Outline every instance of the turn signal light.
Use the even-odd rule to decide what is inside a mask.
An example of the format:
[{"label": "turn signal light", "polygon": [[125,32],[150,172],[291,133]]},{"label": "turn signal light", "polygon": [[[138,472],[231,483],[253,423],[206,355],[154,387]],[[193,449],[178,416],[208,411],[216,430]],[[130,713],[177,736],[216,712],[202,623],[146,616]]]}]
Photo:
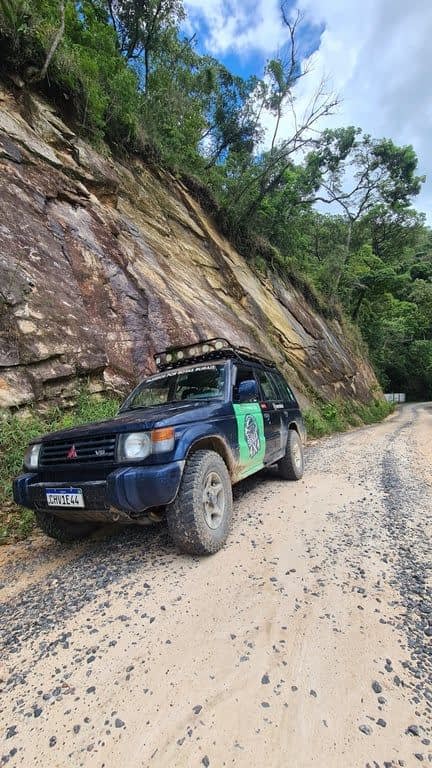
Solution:
[{"label": "turn signal light", "polygon": [[152,439],[152,443],[175,438],[174,437],[174,427],[168,427],[166,428],[161,428],[153,430],[151,434]]},{"label": "turn signal light", "polygon": [[175,431],[173,427],[154,429],[151,434],[153,453],[161,453],[173,450],[175,443]]}]

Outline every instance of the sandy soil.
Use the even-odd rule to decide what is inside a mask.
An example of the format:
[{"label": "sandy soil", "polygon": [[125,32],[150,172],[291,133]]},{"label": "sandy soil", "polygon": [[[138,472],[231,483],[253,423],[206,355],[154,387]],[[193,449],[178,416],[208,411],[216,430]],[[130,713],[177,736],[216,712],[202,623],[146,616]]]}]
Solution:
[{"label": "sandy soil", "polygon": [[308,449],[306,475],[300,483],[285,483],[270,471],[236,486],[234,530],[225,549],[213,557],[199,560],[176,554],[163,528],[106,531],[99,538],[69,549],[38,534],[26,542],[0,549],[1,648],[0,763],[16,766],[169,767],[217,766],[307,768],[415,766],[432,762],[432,590],[430,545],[432,522],[432,405],[409,405],[383,424],[323,440]]}]

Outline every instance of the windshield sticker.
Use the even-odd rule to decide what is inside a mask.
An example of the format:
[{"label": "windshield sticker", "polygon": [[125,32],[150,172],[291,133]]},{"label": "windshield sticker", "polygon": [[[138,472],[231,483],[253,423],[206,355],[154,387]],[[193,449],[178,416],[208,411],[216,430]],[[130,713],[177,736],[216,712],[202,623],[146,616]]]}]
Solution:
[{"label": "windshield sticker", "polygon": [[172,376],[176,376],[183,373],[189,373],[201,371],[206,370],[210,370],[214,371],[223,366],[209,365],[202,365],[200,366],[188,367],[184,367],[173,370],[168,370],[148,377],[145,381],[155,381],[166,378]]}]

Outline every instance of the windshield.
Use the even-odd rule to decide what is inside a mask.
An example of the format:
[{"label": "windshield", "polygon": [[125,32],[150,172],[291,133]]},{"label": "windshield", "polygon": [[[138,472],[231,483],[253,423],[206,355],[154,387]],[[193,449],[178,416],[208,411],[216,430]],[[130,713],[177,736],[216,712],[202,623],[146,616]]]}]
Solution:
[{"label": "windshield", "polygon": [[171,371],[153,376],[138,386],[124,403],[122,410],[140,408],[161,405],[167,403],[214,399],[223,398],[225,382],[225,365],[207,365],[183,370]]}]

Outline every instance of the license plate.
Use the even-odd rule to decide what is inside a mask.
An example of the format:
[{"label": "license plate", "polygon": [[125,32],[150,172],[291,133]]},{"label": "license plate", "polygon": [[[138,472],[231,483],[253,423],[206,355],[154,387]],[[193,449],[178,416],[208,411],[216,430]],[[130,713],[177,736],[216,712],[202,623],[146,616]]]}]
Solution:
[{"label": "license plate", "polygon": [[46,490],[47,506],[60,507],[84,508],[84,499],[82,490],[77,488],[50,488]]}]

